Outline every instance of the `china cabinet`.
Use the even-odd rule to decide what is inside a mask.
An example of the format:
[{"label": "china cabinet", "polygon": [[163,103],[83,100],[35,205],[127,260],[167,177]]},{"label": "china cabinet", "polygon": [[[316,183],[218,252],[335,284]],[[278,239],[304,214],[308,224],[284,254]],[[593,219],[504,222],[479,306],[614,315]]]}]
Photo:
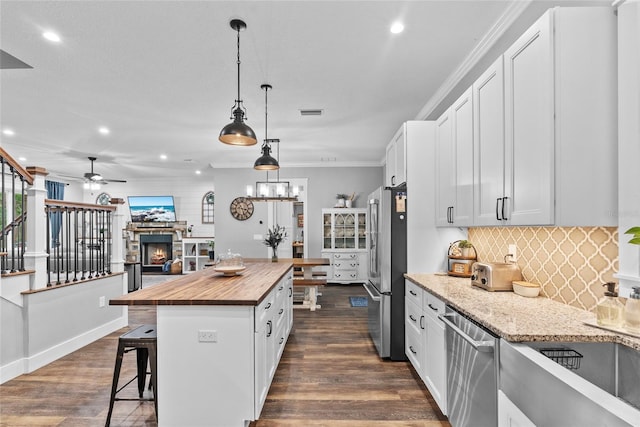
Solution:
[{"label": "china cabinet", "polygon": [[342,283],[360,283],[367,280],[368,268],[368,237],[366,232],[367,210],[362,208],[339,208],[335,209],[322,209],[323,228],[322,233],[322,257],[330,259],[331,265],[327,274],[327,281]]}]

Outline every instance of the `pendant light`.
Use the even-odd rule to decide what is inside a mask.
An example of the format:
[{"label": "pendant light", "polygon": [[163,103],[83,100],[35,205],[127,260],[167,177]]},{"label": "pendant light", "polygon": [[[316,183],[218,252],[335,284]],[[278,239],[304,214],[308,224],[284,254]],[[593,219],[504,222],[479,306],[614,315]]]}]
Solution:
[{"label": "pendant light", "polygon": [[265,138],[263,144],[261,148],[262,155],[255,161],[254,165],[254,169],[259,170],[275,170],[279,169],[279,165],[278,161],[270,155],[271,151],[270,140],[268,139],[267,126],[268,111],[267,110],[267,93],[269,89],[272,89],[272,86],[268,84],[264,84],[260,86],[265,92]]},{"label": "pendant light", "polygon": [[231,145],[248,146],[257,144],[257,139],[254,131],[249,126],[244,123],[245,115],[246,110],[240,97],[240,31],[246,30],[246,23],[239,19],[232,19],[230,23],[231,28],[237,32],[237,97],[232,108],[232,117],[233,121],[222,129],[219,136],[219,140],[224,143]]}]

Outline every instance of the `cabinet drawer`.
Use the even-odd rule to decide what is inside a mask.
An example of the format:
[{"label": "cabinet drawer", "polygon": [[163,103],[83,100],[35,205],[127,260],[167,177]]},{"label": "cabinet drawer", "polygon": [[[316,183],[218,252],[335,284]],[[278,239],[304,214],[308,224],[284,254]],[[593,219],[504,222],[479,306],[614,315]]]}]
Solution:
[{"label": "cabinet drawer", "polygon": [[437,320],[438,315],[444,314],[445,310],[445,304],[444,302],[427,291],[424,291],[423,298],[423,304],[424,310],[427,314],[430,317]]},{"label": "cabinet drawer", "polygon": [[422,378],[424,366],[423,367],[424,354],[423,356],[422,336],[418,333],[412,328],[406,328],[405,333],[405,353],[414,367],[414,368]]},{"label": "cabinet drawer", "polygon": [[334,261],[333,265],[334,269],[334,271],[349,270],[355,270],[357,269],[359,264],[357,260],[342,260],[338,261]]},{"label": "cabinet drawer", "polygon": [[405,296],[405,321],[406,329],[410,329],[414,330],[418,334],[422,335],[425,325],[424,321],[424,317],[422,313],[422,309],[409,298]]},{"label": "cabinet drawer", "polygon": [[272,291],[256,308],[255,314],[256,318],[256,331],[260,326],[260,325],[264,324],[266,319],[271,316],[275,311],[275,293]]},{"label": "cabinet drawer", "polygon": [[419,286],[410,281],[406,280],[405,283],[405,294],[406,298],[414,302],[418,307],[422,308],[423,289]]},{"label": "cabinet drawer", "polygon": [[350,280],[357,279],[358,275],[357,271],[353,270],[334,270],[333,274],[333,278],[337,280]]},{"label": "cabinet drawer", "polygon": [[358,257],[357,253],[336,253],[333,255],[333,259],[336,260],[346,261],[351,260],[356,260],[357,262]]}]

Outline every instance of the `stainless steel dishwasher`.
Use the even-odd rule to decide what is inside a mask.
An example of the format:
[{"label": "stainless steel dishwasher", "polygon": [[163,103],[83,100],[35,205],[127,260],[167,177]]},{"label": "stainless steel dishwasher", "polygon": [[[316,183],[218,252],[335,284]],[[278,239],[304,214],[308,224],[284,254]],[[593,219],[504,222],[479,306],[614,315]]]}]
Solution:
[{"label": "stainless steel dishwasher", "polygon": [[456,311],[452,307],[446,306],[445,314],[438,316],[445,324],[447,356],[447,405],[449,421],[453,427],[497,427],[497,392],[499,360],[499,338]]}]

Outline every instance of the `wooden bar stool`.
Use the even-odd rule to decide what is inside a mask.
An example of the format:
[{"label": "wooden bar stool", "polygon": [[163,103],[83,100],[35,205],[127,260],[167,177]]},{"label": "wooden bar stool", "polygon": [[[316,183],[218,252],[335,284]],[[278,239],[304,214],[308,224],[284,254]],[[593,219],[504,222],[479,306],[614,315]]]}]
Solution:
[{"label": "wooden bar stool", "polygon": [[[157,419],[158,417],[157,386],[156,382],[157,374],[157,336],[156,325],[148,325],[143,325],[120,336],[118,346],[113,378],[109,408],[105,426],[109,426],[115,401],[154,401],[154,405]],[[124,354],[136,349],[137,363],[137,375],[118,389],[118,381]],[[115,396],[137,378],[139,398],[118,398]],[[150,374],[150,379],[149,388],[153,387],[153,398],[144,399],[143,396],[147,373]],[[150,361],[151,368],[149,373],[147,371],[147,360]]]}]

